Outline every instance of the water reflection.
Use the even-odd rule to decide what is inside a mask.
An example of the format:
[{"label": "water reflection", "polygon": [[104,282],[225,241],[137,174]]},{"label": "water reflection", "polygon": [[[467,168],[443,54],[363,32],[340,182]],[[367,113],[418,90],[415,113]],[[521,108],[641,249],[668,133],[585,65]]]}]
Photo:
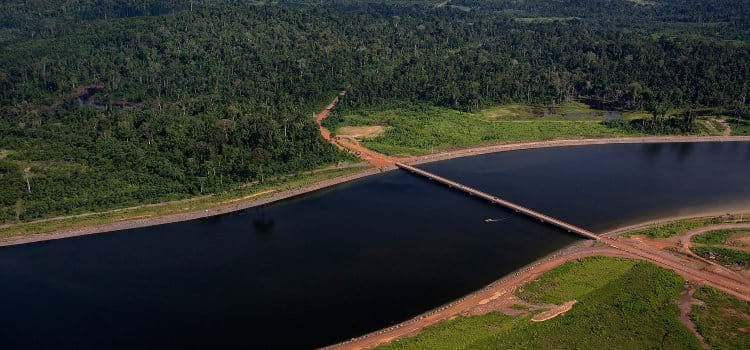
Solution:
[{"label": "water reflection", "polygon": [[684,160],[688,157],[690,156],[693,151],[694,147],[694,143],[677,143],[673,146],[677,148],[678,159],[680,160]]},{"label": "water reflection", "polygon": [[262,207],[253,210],[253,214],[251,220],[253,226],[257,234],[262,235],[270,235],[273,231],[275,225],[275,221],[270,215],[266,214],[266,211]]}]

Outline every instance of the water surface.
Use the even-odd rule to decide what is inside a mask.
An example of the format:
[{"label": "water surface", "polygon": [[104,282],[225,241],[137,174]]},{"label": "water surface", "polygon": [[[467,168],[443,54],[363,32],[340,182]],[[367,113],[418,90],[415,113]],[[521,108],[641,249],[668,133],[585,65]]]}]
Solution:
[{"label": "water surface", "polygon": [[[578,240],[578,238],[404,172],[391,172],[255,209],[202,220],[4,248],[0,249],[0,348],[212,348],[240,347],[263,348],[308,348],[330,344],[391,325],[469,293],[542,256]],[[581,146],[500,153],[423,165],[427,169],[593,230],[602,230],[664,215],[684,214],[717,207],[750,206],[750,143],[680,144]]]}]

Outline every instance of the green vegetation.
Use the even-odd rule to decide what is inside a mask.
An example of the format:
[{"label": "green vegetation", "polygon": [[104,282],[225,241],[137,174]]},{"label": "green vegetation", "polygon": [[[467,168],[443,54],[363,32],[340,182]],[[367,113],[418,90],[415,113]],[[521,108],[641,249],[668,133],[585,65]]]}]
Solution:
[{"label": "green vegetation", "polygon": [[743,301],[712,288],[704,286],[694,294],[694,298],[702,301],[703,305],[693,306],[690,316],[700,333],[711,348],[717,350],[750,349],[750,303]]},{"label": "green vegetation", "polygon": [[604,258],[590,258],[569,262],[543,275],[543,276],[519,289],[516,294],[524,300],[534,303],[547,303],[560,304],[594,292],[611,283],[631,271],[637,262],[632,260]]},{"label": "green vegetation", "polygon": [[[674,273],[651,264],[615,258],[596,257],[568,263],[542,276],[543,285],[535,281],[518,296],[529,295],[538,300],[561,300],[569,298],[578,300],[574,307],[565,314],[544,322],[530,322],[531,315],[512,317],[497,312],[475,317],[460,317],[423,330],[419,335],[394,342],[380,349],[574,349],[645,349],[649,348],[672,349],[700,349],[699,341],[677,320],[678,311],[675,303],[683,288],[683,279]],[[588,273],[593,273],[602,278],[589,278]]]},{"label": "green vegetation", "polygon": [[529,310],[529,306],[525,304],[513,304],[511,307],[512,309],[517,310]]},{"label": "green vegetation", "polygon": [[[499,105],[474,112],[466,112],[440,107],[404,104],[383,110],[365,108],[346,111],[336,111],[324,122],[332,131],[351,126],[376,125],[385,127],[387,131],[384,135],[364,142],[365,146],[386,154],[399,155],[417,155],[445,149],[503,142],[517,142],[535,140],[549,140],[561,138],[592,138],[634,136],[641,136],[649,134],[680,134],[713,135],[721,134],[723,127],[718,131],[712,123],[696,123],[692,118],[688,127],[683,123],[683,119],[672,116],[656,122],[646,112],[640,111],[619,112],[598,110],[584,103],[570,101],[553,106],[514,104]],[[610,119],[607,115],[619,118]]]},{"label": "green vegetation", "polygon": [[107,224],[115,222],[199,211],[226,206],[243,200],[260,199],[282,191],[300,188],[321,181],[360,171],[364,168],[351,167],[353,168],[335,169],[299,174],[294,176],[271,179],[262,183],[234,188],[214,195],[198,197],[185,200],[162,203],[153,205],[119,209],[105,212],[83,214],[70,217],[10,225],[0,228],[0,240],[4,240],[14,237],[18,237]]},{"label": "green vegetation", "polygon": [[[725,115],[745,122],[750,116],[747,104],[750,54],[750,3],[744,1],[664,0],[655,5],[622,1],[493,1],[455,0],[441,7],[437,1],[353,0],[315,1],[200,0],[190,1],[154,0],[84,0],[79,1],[7,0],[0,7],[0,224],[177,199],[225,191],[246,182],[297,173],[337,162],[347,157],[319,137],[311,115],[341,89],[351,87],[340,108],[345,119],[389,119],[394,126],[382,137],[366,144],[382,152],[418,154],[435,149],[485,143],[573,137],[596,137],[650,134],[703,134],[696,110],[714,108],[713,115]],[[533,109],[585,110],[575,118],[535,117],[531,120],[490,120],[475,111],[499,105],[529,105]],[[583,101],[599,109],[623,111],[626,119],[602,121],[597,112],[570,101]]]},{"label": "green vegetation", "polygon": [[[503,107],[497,107],[477,113],[462,112],[440,107],[405,107],[378,112],[363,111],[355,114],[346,114],[336,113],[327,124],[333,128],[362,125],[382,125],[387,130],[383,136],[363,142],[364,146],[386,154],[422,154],[437,150],[489,143],[537,140],[546,140],[565,137],[569,138],[584,137],[614,137],[639,134],[626,132],[615,128],[610,128],[595,120],[563,120],[561,116],[540,117],[532,119],[521,119],[523,114],[515,114],[507,118],[493,112],[504,113]],[[516,105],[508,108],[510,110],[523,108]]]},{"label": "green vegetation", "polygon": [[746,229],[726,229],[722,230],[718,230],[706,232],[699,235],[696,235],[691,238],[691,242],[713,245],[719,245],[726,244],[728,239],[735,236],[745,236],[750,235],[750,230]]},{"label": "green vegetation", "polygon": [[692,237],[691,242],[702,244],[706,246],[692,246],[691,249],[695,253],[705,258],[715,260],[724,265],[739,266],[746,268],[750,267],[750,253],[743,251],[729,248],[725,246],[730,244],[730,238],[744,237],[750,235],[750,230],[744,229],[730,229],[726,230],[717,230],[708,232],[698,235]]},{"label": "green vegetation", "polygon": [[647,236],[653,238],[665,238],[684,233],[690,230],[714,224],[729,223],[737,223],[750,222],[750,218],[746,216],[734,215],[725,215],[721,216],[711,217],[694,218],[679,220],[663,224],[658,224],[643,228],[639,228],[622,233],[625,237],[637,234]]},{"label": "green vegetation", "polygon": [[739,136],[750,136],[750,121],[748,120],[738,119],[735,118],[727,120],[732,129],[732,135]]},{"label": "green vegetation", "polygon": [[750,268],[750,253],[743,251],[712,246],[691,246],[691,250],[695,253],[707,259],[715,260],[723,265],[738,266],[745,268]]}]

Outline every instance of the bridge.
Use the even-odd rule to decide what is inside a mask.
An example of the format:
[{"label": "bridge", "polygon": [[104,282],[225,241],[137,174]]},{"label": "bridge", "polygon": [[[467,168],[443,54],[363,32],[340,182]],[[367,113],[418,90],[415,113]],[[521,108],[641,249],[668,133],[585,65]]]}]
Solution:
[{"label": "bridge", "polygon": [[421,169],[402,163],[396,161],[395,165],[404,170],[448,186],[449,187],[489,201],[542,222],[549,224],[569,232],[591,239],[598,240],[601,238],[599,235],[585,229],[573,225],[522,206],[495,196],[486,193],[465,185],[456,182]]},{"label": "bridge", "polygon": [[376,152],[366,148],[355,142],[334,137],[329,130],[322,125],[323,121],[337,104],[342,96],[346,96],[346,90],[339,93],[331,102],[328,106],[315,117],[315,121],[323,138],[338,148],[349,152],[377,167],[381,167],[393,164],[399,168],[426,178],[435,181],[477,197],[481,198],[532,218],[589,239],[599,240],[603,238],[592,232],[565,222],[503,199],[439,176],[434,174],[400,162],[395,158]]}]

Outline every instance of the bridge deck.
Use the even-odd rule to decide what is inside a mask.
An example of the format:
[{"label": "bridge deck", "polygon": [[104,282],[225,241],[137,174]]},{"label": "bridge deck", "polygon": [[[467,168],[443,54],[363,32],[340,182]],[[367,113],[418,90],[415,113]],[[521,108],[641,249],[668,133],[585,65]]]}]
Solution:
[{"label": "bridge deck", "polygon": [[402,169],[422,176],[475,196],[482,198],[533,218],[552,225],[572,233],[574,233],[590,239],[599,240],[600,236],[592,232],[557,219],[548,216],[538,212],[489,194],[480,191],[470,187],[439,176],[434,174],[403,163],[398,162],[394,164]]}]

